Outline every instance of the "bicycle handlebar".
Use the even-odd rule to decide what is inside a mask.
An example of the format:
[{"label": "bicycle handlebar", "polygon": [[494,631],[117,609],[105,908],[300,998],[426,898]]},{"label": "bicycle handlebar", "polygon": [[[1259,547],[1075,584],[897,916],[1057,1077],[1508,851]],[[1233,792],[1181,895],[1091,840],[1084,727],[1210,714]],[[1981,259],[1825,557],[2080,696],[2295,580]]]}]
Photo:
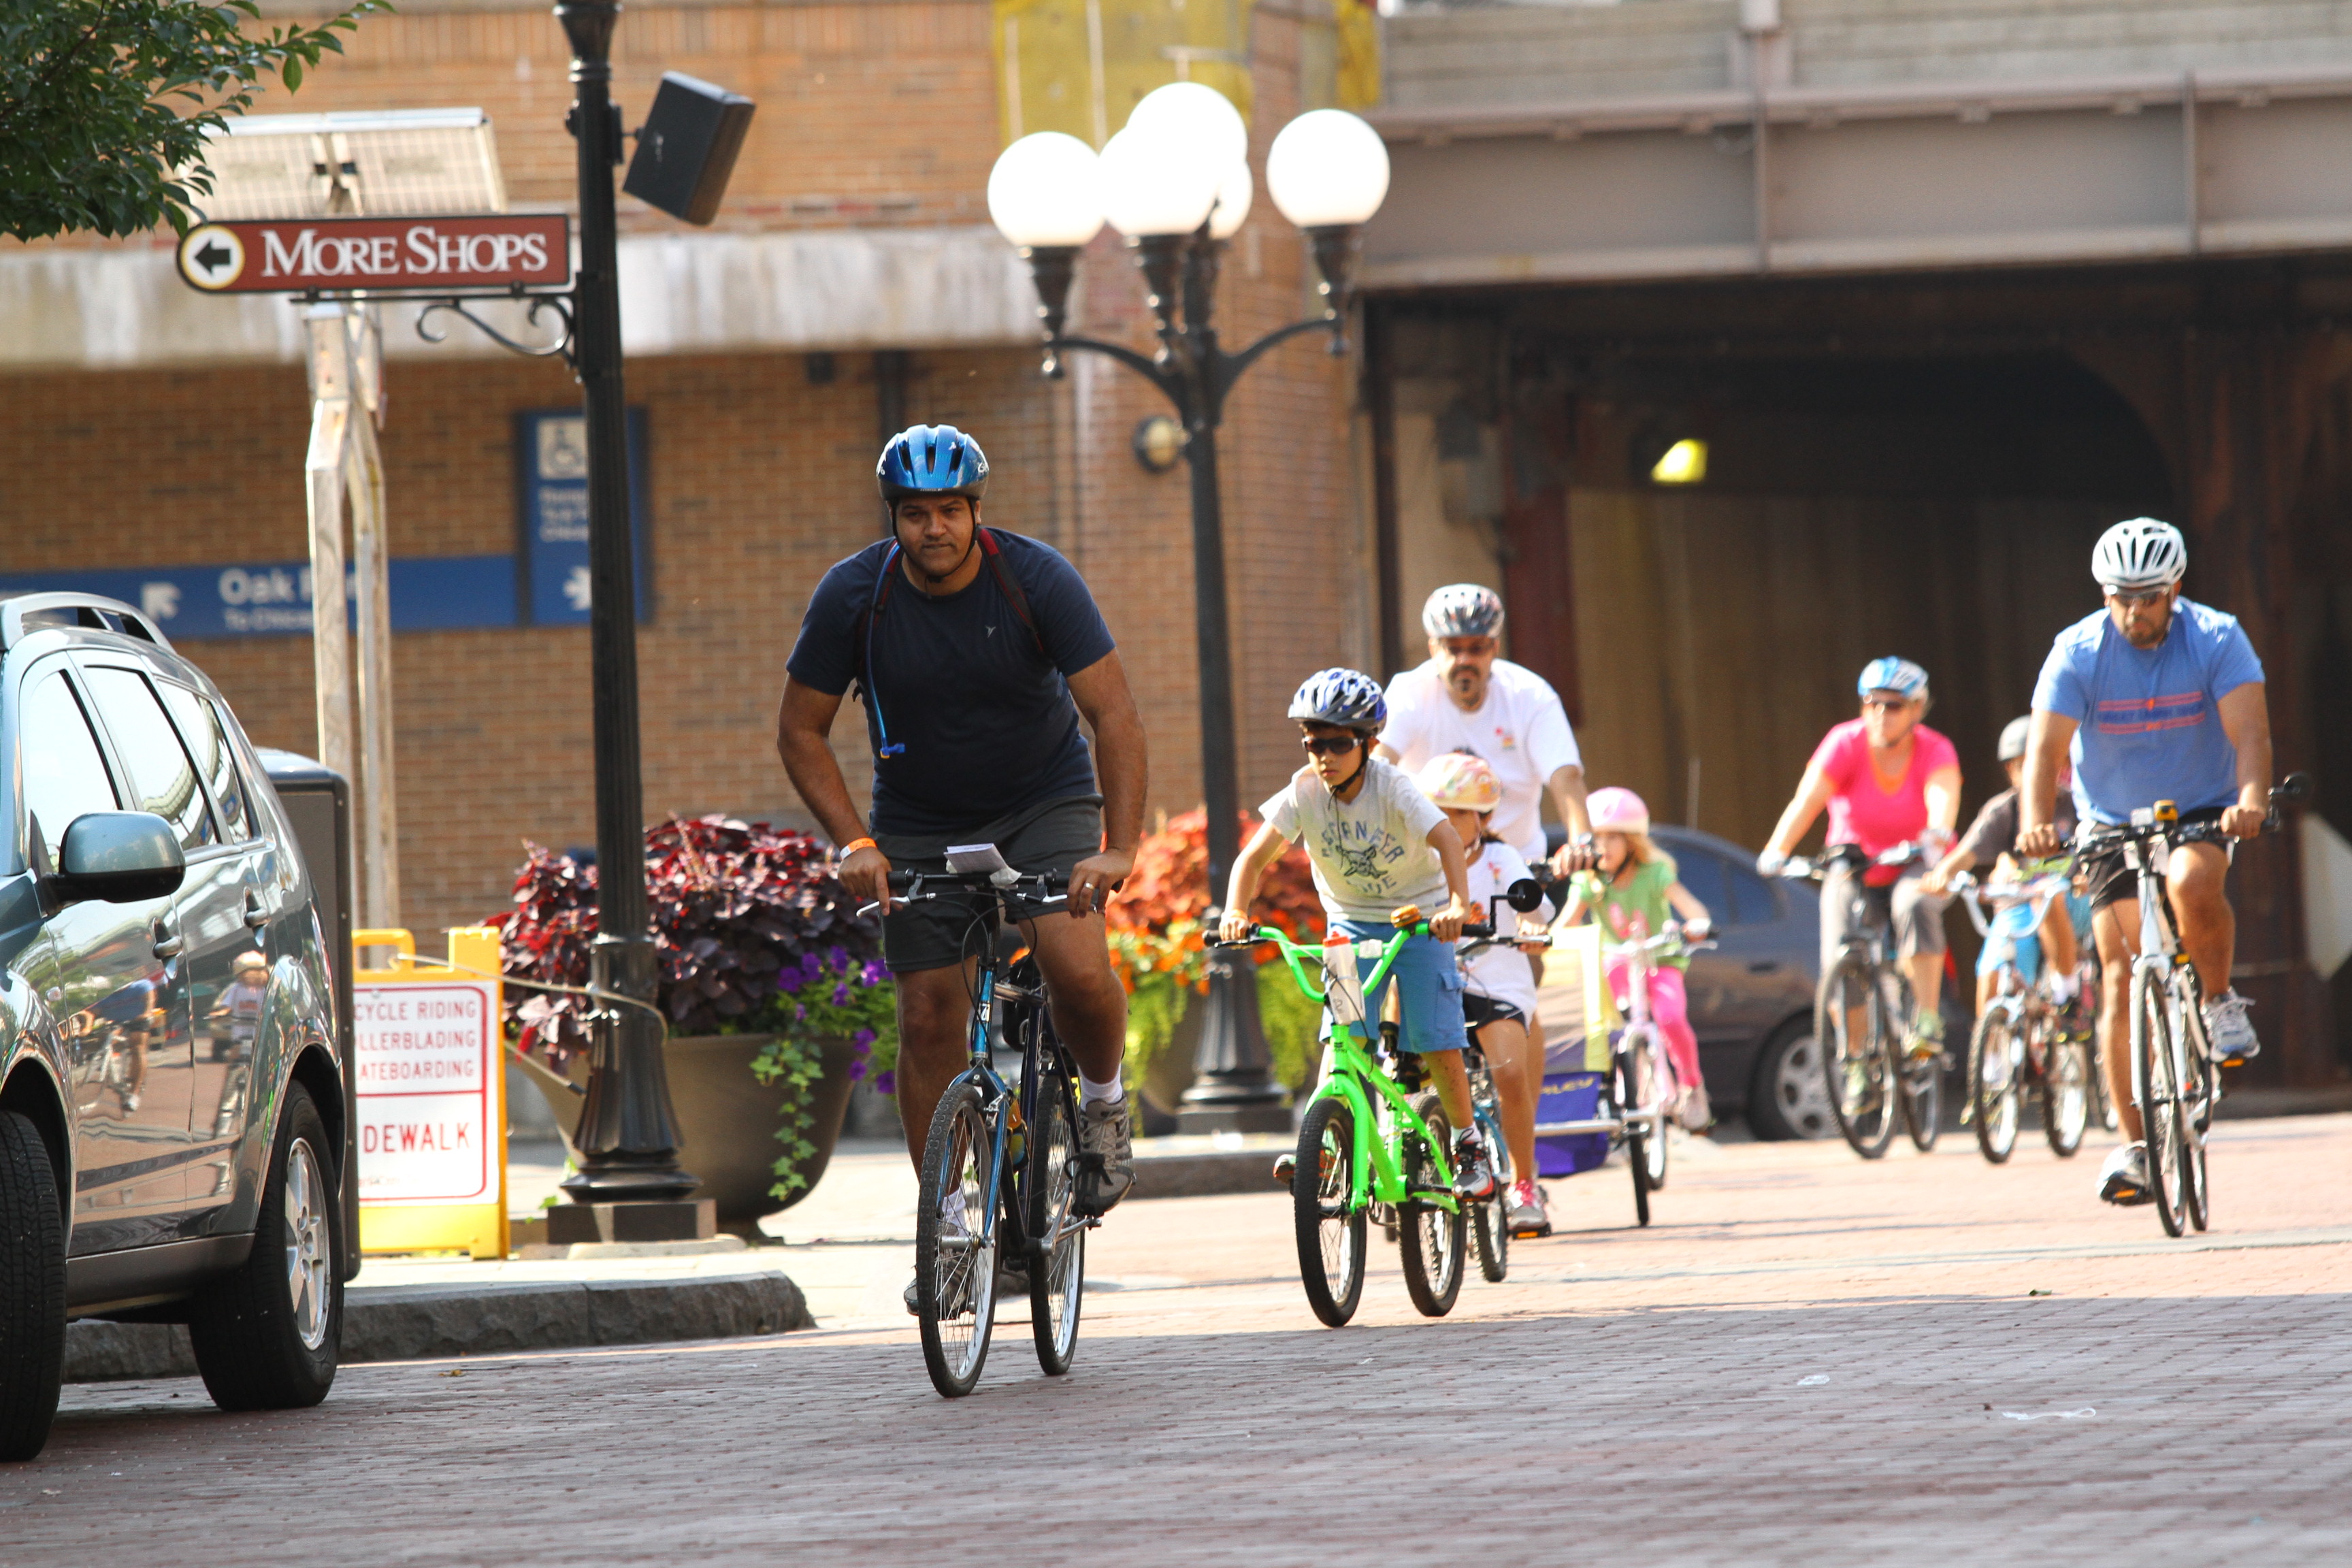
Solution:
[{"label": "bicycle handlebar", "polygon": [[[1008,898],[1018,896],[1034,904],[1049,904],[1063,901],[1066,894],[1067,877],[1057,871],[1029,873],[894,870],[887,877],[887,884],[899,902],[930,901],[944,895],[925,889],[941,885],[952,889],[992,891]],[[856,912],[860,916],[876,912],[881,907],[877,900],[862,905]]]},{"label": "bicycle handlebar", "polygon": [[[2132,821],[2123,824],[2082,823],[2078,827],[2074,846],[2078,854],[2094,853],[2126,844],[2163,837],[2177,844],[2220,841],[2236,837],[2222,830],[2217,818],[2183,823],[2173,801],[2160,801],[2134,812]],[[2267,792],[2267,810],[2259,832],[2279,832],[2284,825],[2281,807],[2305,800],[2312,790],[2310,775],[2299,771],[2291,773]]]},{"label": "bicycle handlebar", "polygon": [[1867,856],[1855,845],[1836,846],[1819,857],[1789,857],[1778,875],[1792,879],[1821,880],[1832,868],[1841,863],[1857,866],[1864,870],[1904,866],[1927,857],[1926,847],[1915,841],[1906,841],[1874,856]]}]

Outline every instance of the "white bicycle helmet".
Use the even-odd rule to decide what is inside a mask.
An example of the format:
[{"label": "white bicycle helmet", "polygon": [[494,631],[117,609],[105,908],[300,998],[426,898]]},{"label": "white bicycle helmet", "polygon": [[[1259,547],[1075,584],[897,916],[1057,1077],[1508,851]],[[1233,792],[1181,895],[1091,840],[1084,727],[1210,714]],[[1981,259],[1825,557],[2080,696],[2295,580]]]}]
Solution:
[{"label": "white bicycle helmet", "polygon": [[2023,758],[2028,751],[2032,722],[2030,714],[2013,719],[2004,728],[2000,736],[1997,748],[1997,760],[2002,763]]},{"label": "white bicycle helmet", "polygon": [[1436,589],[1425,602],[1422,620],[1426,636],[1439,638],[1496,635],[1504,618],[1504,607],[1498,595],[1490,589],[1475,584],[1456,584]]},{"label": "white bicycle helmet", "polygon": [[2105,590],[2140,591],[2167,586],[2179,581],[2185,574],[2187,559],[2186,542],[2178,528],[2158,520],[2144,517],[2120,521],[2108,529],[2095,544],[2092,564],[2095,577]]}]

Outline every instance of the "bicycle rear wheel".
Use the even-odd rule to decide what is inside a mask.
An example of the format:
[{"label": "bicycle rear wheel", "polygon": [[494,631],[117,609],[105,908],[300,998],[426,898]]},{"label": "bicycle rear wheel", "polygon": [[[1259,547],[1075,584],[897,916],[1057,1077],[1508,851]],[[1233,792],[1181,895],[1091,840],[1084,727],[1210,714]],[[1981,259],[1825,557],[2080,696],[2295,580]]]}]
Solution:
[{"label": "bicycle rear wheel", "polygon": [[1317,1318],[1328,1326],[1339,1327],[1349,1321],[1360,1301],[1364,1279],[1368,1208],[1350,1208],[1356,1147],[1354,1115],[1348,1102],[1335,1096],[1313,1100],[1303,1117],[1292,1184],[1295,1227],[1303,1286]]},{"label": "bicycle rear wheel", "polygon": [[[1447,1314],[1459,1295],[1465,1256],[1465,1217],[1458,1206],[1453,1211],[1410,1195],[1399,1206],[1402,1258],[1408,1293],[1417,1310],[1426,1316],[1438,1317]],[[1436,1094],[1425,1093],[1413,1097],[1413,1109],[1428,1129],[1428,1142],[1407,1131],[1403,1165],[1409,1194],[1438,1189],[1444,1163],[1437,1152],[1453,1149],[1452,1129]]]},{"label": "bicycle rear wheel", "polygon": [[2139,1094],[2147,1163],[2159,1219],[2166,1235],[2177,1237],[2185,1233],[2187,1201],[2186,1142],[2181,1114],[2179,1064],[2162,986],[2143,972],[2133,976],[2135,1077]]},{"label": "bicycle rear wheel", "polygon": [[1082,1303],[1086,1223],[1073,1212],[1077,1155],[1076,1116],[1070,1077],[1059,1061],[1042,1068],[1029,1122],[1026,1187],[1033,1333],[1041,1367],[1049,1376],[1066,1373],[1074,1354]]},{"label": "bicycle rear wheel", "polygon": [[992,1132],[979,1085],[961,1081],[940,1100],[928,1136],[919,1190],[916,1247],[916,1291],[925,1363],[934,1385],[943,1396],[955,1397],[968,1394],[975,1384],[988,1352],[995,1306],[996,1247],[987,1213],[988,1169],[993,1156]]},{"label": "bicycle rear wheel", "polygon": [[[2206,1230],[2210,1209],[2205,1143],[2214,1103],[2220,1096],[2219,1071],[2208,1054],[2200,1034],[2184,1040],[2179,1055],[2183,1063],[2182,1103],[2184,1190],[2186,1215],[2193,1230]],[[2197,1011],[2200,1005],[2193,992],[2180,997],[2184,1015]]]},{"label": "bicycle rear wheel", "polygon": [[1972,1034],[1969,1051],[1969,1091],[1976,1137],[1984,1158],[1994,1164],[2005,1163],[2013,1152],[2020,1119],[2021,1047],[2017,1017],[2004,1003],[1987,1006]]},{"label": "bicycle rear wheel", "polygon": [[1931,1152],[1940,1132],[1943,1067],[1941,1054],[1916,1063],[1908,1057],[1908,1039],[1917,1005],[1909,981],[1901,971],[1890,965],[1880,970],[1875,1035],[1897,1086],[1903,1121],[1915,1146],[1920,1152]]},{"label": "bicycle rear wheel", "polygon": [[1506,1142],[1501,1133],[1491,1081],[1483,1068],[1473,1074],[1474,1123],[1486,1147],[1496,1184],[1490,1197],[1472,1207],[1472,1236],[1482,1276],[1487,1282],[1501,1282],[1507,1277],[1511,1237],[1508,1220],[1509,1194],[1514,1177]]},{"label": "bicycle rear wheel", "polygon": [[1897,1091],[1871,981],[1871,965],[1851,953],[1838,961],[1823,977],[1817,991],[1814,1024],[1827,1092],[1841,1131],[1853,1151],[1867,1160],[1884,1155],[1895,1131]]},{"label": "bicycle rear wheel", "polygon": [[2076,1038],[2051,1039],[2045,1052],[2045,1074],[2042,1088],[2042,1116],[2045,1136],[2054,1154],[2064,1159],[2077,1152],[2092,1116],[2098,1068],[2088,1042]]}]

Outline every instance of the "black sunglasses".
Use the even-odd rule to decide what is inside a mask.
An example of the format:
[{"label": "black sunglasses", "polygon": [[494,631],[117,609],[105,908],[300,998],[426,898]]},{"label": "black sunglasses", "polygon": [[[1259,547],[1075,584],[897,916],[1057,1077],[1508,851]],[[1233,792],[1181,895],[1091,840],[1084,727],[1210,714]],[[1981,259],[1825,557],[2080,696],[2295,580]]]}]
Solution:
[{"label": "black sunglasses", "polygon": [[1307,736],[1301,739],[1302,747],[1309,753],[1327,756],[1340,756],[1362,744],[1360,737],[1350,736],[1319,737]]}]

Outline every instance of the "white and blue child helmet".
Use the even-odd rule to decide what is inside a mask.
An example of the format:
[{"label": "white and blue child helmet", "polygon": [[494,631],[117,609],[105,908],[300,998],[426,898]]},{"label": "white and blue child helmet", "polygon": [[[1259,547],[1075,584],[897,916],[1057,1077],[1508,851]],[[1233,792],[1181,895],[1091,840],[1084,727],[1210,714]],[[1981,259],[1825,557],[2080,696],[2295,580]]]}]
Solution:
[{"label": "white and blue child helmet", "polygon": [[1863,670],[1857,681],[1857,696],[1867,696],[1874,691],[1891,690],[1908,700],[1925,700],[1928,692],[1928,677],[1926,669],[1913,662],[1892,655],[1872,660]]},{"label": "white and blue child helmet", "polygon": [[1352,729],[1367,734],[1375,733],[1385,724],[1387,710],[1382,689],[1377,680],[1363,672],[1343,667],[1328,668],[1314,673],[1297,689],[1286,715],[1295,721],[1321,723]]}]

